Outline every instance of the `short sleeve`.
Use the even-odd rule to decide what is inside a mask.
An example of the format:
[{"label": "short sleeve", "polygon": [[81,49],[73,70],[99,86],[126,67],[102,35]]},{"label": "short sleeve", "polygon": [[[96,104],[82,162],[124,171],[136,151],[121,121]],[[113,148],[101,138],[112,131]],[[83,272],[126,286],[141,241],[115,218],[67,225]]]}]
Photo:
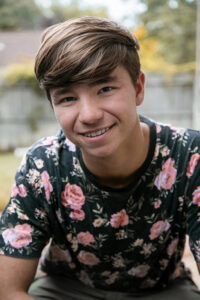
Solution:
[{"label": "short sleeve", "polygon": [[0,221],[0,254],[22,258],[39,258],[42,250],[48,241],[51,235],[51,232],[48,219],[48,214],[50,205],[49,202],[53,188],[50,181],[50,177],[48,173],[44,168],[44,161],[41,159],[36,159],[30,155],[26,155],[21,164],[15,176],[15,182],[12,188],[11,195],[9,202],[2,214]]}]

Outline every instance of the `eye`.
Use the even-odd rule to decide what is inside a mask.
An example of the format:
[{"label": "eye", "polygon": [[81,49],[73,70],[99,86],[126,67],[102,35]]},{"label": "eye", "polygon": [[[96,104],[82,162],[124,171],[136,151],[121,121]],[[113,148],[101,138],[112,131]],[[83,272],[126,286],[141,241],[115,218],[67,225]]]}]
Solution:
[{"label": "eye", "polygon": [[77,100],[77,98],[72,96],[68,97],[65,97],[60,100],[59,103],[67,103],[72,102]]},{"label": "eye", "polygon": [[100,93],[105,93],[109,92],[113,90],[113,87],[107,86],[108,87],[103,87],[100,91]]}]

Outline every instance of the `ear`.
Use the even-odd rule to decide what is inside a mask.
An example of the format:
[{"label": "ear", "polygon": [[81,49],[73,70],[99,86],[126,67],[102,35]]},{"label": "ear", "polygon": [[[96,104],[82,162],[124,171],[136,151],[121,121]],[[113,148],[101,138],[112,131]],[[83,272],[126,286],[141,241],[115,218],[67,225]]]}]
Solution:
[{"label": "ear", "polygon": [[137,106],[141,105],[144,99],[144,90],[145,80],[145,76],[143,72],[140,72],[139,78],[137,79],[136,88],[136,106]]}]

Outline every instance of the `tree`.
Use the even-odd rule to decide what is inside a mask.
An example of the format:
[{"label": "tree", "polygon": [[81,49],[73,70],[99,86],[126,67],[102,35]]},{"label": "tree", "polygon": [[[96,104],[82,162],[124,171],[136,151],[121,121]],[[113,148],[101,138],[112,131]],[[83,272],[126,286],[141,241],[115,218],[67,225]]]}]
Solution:
[{"label": "tree", "polygon": [[166,78],[168,81],[168,83],[171,83],[171,80],[174,75],[186,72],[189,72],[194,74],[196,66],[195,61],[193,61],[181,64],[175,64],[167,62],[166,61],[158,52],[159,47],[160,45],[160,41],[154,37],[148,37],[148,33],[145,27],[143,25],[138,27],[133,31],[134,36],[135,35],[139,42],[140,46],[140,54],[139,52],[141,62],[141,66],[144,71],[151,72],[161,72],[165,74]]},{"label": "tree", "polygon": [[67,19],[86,15],[104,17],[108,17],[106,9],[102,7],[97,8],[93,7],[89,8],[82,8],[79,0],[72,0],[67,4],[63,4],[63,1],[55,0],[51,0],[49,8],[43,7],[40,1],[32,0],[0,0],[0,30],[12,30],[36,28],[43,28],[49,26],[53,24],[67,20]]},{"label": "tree", "polygon": [[108,17],[106,9],[102,7],[96,8],[92,8],[86,7],[88,8],[83,8],[80,6],[80,2],[77,0],[71,0],[69,4],[63,4],[59,1],[51,0],[52,2],[50,9],[53,15],[51,18],[52,19],[51,23],[55,23],[62,22],[71,18],[73,18],[83,16],[89,16],[104,17]]},{"label": "tree", "polygon": [[178,64],[190,62],[195,60],[196,38],[196,0],[147,0],[141,0],[147,7],[146,11],[139,15],[140,21],[142,21],[146,28],[148,33],[147,37],[154,37],[160,41],[160,46],[158,52],[165,60],[169,62]]},{"label": "tree", "polygon": [[35,0],[0,0],[0,29],[3,30],[15,30],[23,28],[32,28],[37,27],[39,18],[41,17],[42,13],[41,11],[34,1]]}]

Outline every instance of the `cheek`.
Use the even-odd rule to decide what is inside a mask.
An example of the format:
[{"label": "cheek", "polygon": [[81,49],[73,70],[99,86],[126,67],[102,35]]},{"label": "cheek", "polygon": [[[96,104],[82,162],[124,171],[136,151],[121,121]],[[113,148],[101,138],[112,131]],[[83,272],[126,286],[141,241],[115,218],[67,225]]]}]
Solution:
[{"label": "cheek", "polygon": [[54,112],[56,118],[58,122],[61,126],[63,129],[72,127],[73,125],[73,114],[71,114],[69,110],[65,110],[64,107],[62,110],[62,108],[58,110],[55,109]]},{"label": "cheek", "polygon": [[135,114],[136,110],[135,99],[134,100],[134,95],[132,96],[128,95],[125,93],[124,93],[120,95],[120,97],[115,98],[113,102],[111,103],[110,108],[113,112],[114,114],[123,116],[125,115],[127,116]]}]

